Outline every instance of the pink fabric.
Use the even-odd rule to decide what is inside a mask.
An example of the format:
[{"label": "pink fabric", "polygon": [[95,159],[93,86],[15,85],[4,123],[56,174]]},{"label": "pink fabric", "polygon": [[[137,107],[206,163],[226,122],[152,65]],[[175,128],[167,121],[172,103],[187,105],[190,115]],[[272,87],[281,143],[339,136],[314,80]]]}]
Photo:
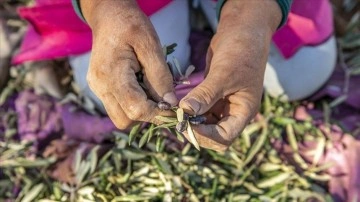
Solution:
[{"label": "pink fabric", "polygon": [[289,58],[295,54],[300,48],[306,45],[315,45],[319,44],[323,42],[331,36],[333,32],[333,22],[332,11],[331,6],[328,0],[318,0],[312,1],[298,0],[294,0],[288,19],[287,23],[279,30],[274,34],[273,40],[276,45],[282,54],[285,58]]},{"label": "pink fabric", "polygon": [[36,6],[31,8],[27,7],[20,8],[18,11],[21,17],[27,20],[31,24],[24,38],[20,48],[20,51],[13,59],[12,63],[17,64],[28,61],[52,59],[61,57],[65,57],[72,54],[79,54],[91,50],[91,29],[79,19],[73,9],[70,0],[38,0]]},{"label": "pink fabric", "polygon": [[[23,7],[18,10],[20,16],[28,21],[30,25],[21,45],[20,52],[13,58],[12,62],[15,64],[19,64],[28,61],[44,60],[64,57],[84,53],[91,50],[92,40],[91,31],[87,25],[79,19],[74,11],[70,0],[37,0],[35,7]],[[138,0],[139,7],[143,10],[145,14],[149,16],[156,12],[172,1],[170,0],[158,0],[154,1],[142,0]]]},{"label": "pink fabric", "polygon": [[[13,64],[19,64],[28,61],[52,59],[57,58],[84,53],[91,50],[91,43],[92,39],[90,29],[76,15],[72,7],[70,0],[37,0],[36,6],[31,8],[23,8],[19,9],[19,14],[30,23],[29,29],[22,43],[20,51],[13,59]],[[285,58],[289,58],[297,52],[302,47],[308,45],[316,45],[325,41],[333,32],[331,7],[328,0],[318,0],[309,2],[304,0],[294,0],[288,22],[274,35],[273,40]],[[144,0],[138,0],[140,8],[149,16],[156,12],[172,1],[170,0],[158,0],[154,1]]]}]

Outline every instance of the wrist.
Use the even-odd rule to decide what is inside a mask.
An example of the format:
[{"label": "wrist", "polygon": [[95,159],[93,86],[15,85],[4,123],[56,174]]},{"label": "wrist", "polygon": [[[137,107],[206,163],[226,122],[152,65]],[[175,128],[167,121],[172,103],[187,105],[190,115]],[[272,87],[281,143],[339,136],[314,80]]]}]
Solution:
[{"label": "wrist", "polygon": [[228,26],[239,26],[246,27],[246,30],[257,29],[265,29],[272,34],[276,31],[282,19],[282,12],[276,0],[254,0],[250,1],[244,0],[226,0],[226,2],[223,6],[221,12],[219,24],[220,29],[224,28]]},{"label": "wrist", "polygon": [[123,1],[115,0],[117,1],[111,0],[79,0],[82,14],[86,21],[93,30],[98,27],[104,24],[112,23],[113,25],[113,20],[118,16],[124,13],[128,13],[130,11],[134,9],[139,9],[137,4],[135,0],[129,0]]}]

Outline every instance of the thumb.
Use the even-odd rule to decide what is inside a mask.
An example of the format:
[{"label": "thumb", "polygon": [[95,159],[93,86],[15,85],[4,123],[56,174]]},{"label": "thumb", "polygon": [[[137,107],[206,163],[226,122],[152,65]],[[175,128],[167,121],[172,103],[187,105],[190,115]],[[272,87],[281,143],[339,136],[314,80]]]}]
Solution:
[{"label": "thumb", "polygon": [[207,77],[204,81],[187,94],[180,102],[179,106],[184,109],[187,113],[197,115],[201,115],[205,113],[219,100],[223,97],[223,89],[222,85],[217,84],[216,80],[209,77]]}]

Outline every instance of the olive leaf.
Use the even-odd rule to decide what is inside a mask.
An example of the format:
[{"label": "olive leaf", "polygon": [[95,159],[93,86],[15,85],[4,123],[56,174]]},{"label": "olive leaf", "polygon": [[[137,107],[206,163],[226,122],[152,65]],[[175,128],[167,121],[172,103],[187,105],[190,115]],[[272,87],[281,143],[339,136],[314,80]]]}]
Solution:
[{"label": "olive leaf", "polygon": [[176,111],[177,116],[177,120],[178,122],[182,122],[184,119],[184,110],[182,108],[178,108]]},{"label": "olive leaf", "polygon": [[131,129],[131,130],[129,134],[129,138],[128,143],[130,146],[131,144],[135,139],[136,137],[139,133],[141,125],[141,123],[140,123],[136,125]]},{"label": "olive leaf", "polygon": [[271,187],[288,179],[291,175],[290,173],[281,173],[279,174],[264,180],[260,181],[257,185],[257,187],[262,188],[266,188]]},{"label": "olive leaf", "polygon": [[195,69],[195,66],[194,65],[190,65],[187,69],[184,76],[186,79],[192,74]]},{"label": "olive leaf", "polygon": [[177,119],[173,117],[158,116],[156,116],[154,117],[160,121],[164,122],[165,123],[174,123]]},{"label": "olive leaf", "polygon": [[200,148],[194,133],[191,127],[191,125],[189,121],[187,121],[187,126],[188,124],[187,131],[191,144],[192,143],[196,149],[200,151]]}]

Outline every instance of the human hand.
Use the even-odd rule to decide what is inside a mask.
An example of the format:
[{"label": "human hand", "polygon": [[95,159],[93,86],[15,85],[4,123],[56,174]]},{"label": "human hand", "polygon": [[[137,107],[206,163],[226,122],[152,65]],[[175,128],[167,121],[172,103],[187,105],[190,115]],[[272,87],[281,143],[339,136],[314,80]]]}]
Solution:
[{"label": "human hand", "polygon": [[180,102],[180,107],[190,114],[203,115],[207,116],[207,123],[192,127],[195,133],[196,138],[200,146],[218,151],[222,151],[228,148],[231,144],[257,112],[259,107],[263,88],[263,79],[270,43],[272,35],[280,23],[281,17],[281,11],[275,0],[265,1],[250,1],[228,0],[222,10],[221,16],[217,32],[214,36],[208,49],[207,60],[206,77],[204,81],[186,95]]},{"label": "human hand", "polygon": [[[157,106],[156,102],[163,101],[167,102],[173,106],[178,102],[173,91],[173,81],[171,73],[166,63],[158,37],[150,21],[139,8],[135,0],[120,1],[92,0],[81,0],[81,5],[83,14],[93,33],[93,44],[89,71],[87,75],[87,79],[90,87],[103,103],[108,115],[119,129],[124,129],[129,127],[136,121],[142,121],[156,123],[160,123],[155,117],[156,115],[169,116],[169,112],[160,110]],[[138,82],[135,73],[142,72],[144,75],[144,82],[149,92],[144,92]]]}]

